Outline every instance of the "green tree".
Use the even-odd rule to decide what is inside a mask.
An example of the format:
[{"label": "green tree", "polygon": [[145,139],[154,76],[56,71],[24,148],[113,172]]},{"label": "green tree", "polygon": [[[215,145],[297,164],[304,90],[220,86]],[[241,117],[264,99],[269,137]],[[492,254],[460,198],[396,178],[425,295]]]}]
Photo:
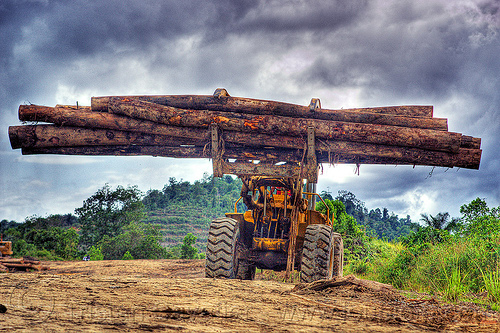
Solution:
[{"label": "green tree", "polygon": [[[339,200],[335,200],[333,201],[326,199],[325,202],[330,211],[330,216],[333,220],[332,228],[336,232],[342,234],[344,245],[346,259],[362,258],[367,255],[364,244],[368,241],[365,231],[360,227],[355,218],[347,213],[343,202]],[[324,214],[328,212],[322,201],[316,204],[316,210]]]},{"label": "green tree", "polygon": [[352,216],[358,221],[363,222],[365,219],[365,217],[368,213],[364,203],[360,200],[356,198],[354,194],[348,191],[343,190],[338,191],[338,195],[335,199],[340,201],[344,204],[347,214]]},{"label": "green tree", "polygon": [[89,198],[85,200],[82,207],[75,209],[75,213],[79,216],[81,225],[81,245],[85,249],[101,241],[106,234],[109,237],[114,237],[118,235],[122,232],[123,227],[133,222],[137,222],[145,217],[144,209],[144,205],[141,200],[142,194],[136,186],[124,188],[119,185],[116,190],[112,190],[109,184],[105,184],[103,188],[99,189],[96,193]]},{"label": "green tree", "polygon": [[183,242],[180,249],[181,255],[181,259],[196,259],[197,257],[198,249],[192,246],[196,243],[196,237],[192,233],[188,233],[184,238]]},{"label": "green tree", "polygon": [[463,223],[462,228],[462,233],[467,236],[472,236],[482,238],[490,238],[500,233],[500,207],[490,209],[484,199],[477,198],[468,204],[462,205],[460,209],[462,216],[460,220]]},{"label": "green tree", "polygon": [[78,255],[78,250],[79,236],[75,229],[67,227],[67,221],[74,220],[75,216],[68,215],[51,215],[45,218],[36,216],[31,216],[26,218],[24,223],[17,224],[6,231],[6,237],[13,242],[14,252],[16,256],[25,256],[44,257],[48,259],[75,259]]},{"label": "green tree", "polygon": [[441,212],[434,216],[426,214],[421,214],[421,220],[425,225],[436,229],[440,229],[450,231],[457,230],[458,226],[459,220],[452,217],[450,221],[450,216],[448,212],[443,213]]},{"label": "green tree", "polygon": [[134,260],[133,256],[131,255],[129,251],[125,252],[122,258],[122,260]]},{"label": "green tree", "polygon": [[87,253],[90,258],[91,261],[103,260],[104,258],[104,257],[101,251],[101,247],[99,246],[91,246]]},{"label": "green tree", "polygon": [[0,235],[4,235],[7,230],[17,227],[20,223],[19,223],[15,221],[9,221],[5,219],[1,221],[0,222]]}]

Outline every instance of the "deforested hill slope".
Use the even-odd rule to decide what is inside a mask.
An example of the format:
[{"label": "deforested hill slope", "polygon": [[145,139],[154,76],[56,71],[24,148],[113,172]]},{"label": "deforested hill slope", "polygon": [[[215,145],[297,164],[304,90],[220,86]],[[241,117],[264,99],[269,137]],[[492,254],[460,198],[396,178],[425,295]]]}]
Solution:
[{"label": "deforested hill slope", "polygon": [[[224,216],[225,213],[234,211],[234,205],[240,196],[241,180],[228,176],[221,178],[215,178],[205,174],[202,179],[193,183],[182,180],[178,181],[172,176],[162,190],[149,190],[143,200],[147,215],[145,222],[162,225],[161,231],[165,236],[165,246],[171,246],[179,244],[187,233],[193,233],[197,238],[196,247],[204,252],[206,246],[208,229],[211,221],[216,218]],[[238,211],[243,212],[244,204],[238,204]]]}]

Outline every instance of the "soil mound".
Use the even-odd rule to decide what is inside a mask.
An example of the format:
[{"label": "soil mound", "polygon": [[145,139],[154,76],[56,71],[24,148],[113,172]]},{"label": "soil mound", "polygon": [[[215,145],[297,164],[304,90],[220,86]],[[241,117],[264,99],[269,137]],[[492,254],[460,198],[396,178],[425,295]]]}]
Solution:
[{"label": "soil mound", "polygon": [[[291,290],[290,294],[316,304],[334,308],[341,298],[346,300],[340,304],[358,302],[360,306],[354,307],[354,312],[359,315],[379,321],[384,321],[389,324],[402,323],[413,325],[422,329],[455,330],[458,324],[462,328],[469,326],[469,329],[477,325],[487,328],[499,328],[498,313],[486,311],[471,303],[457,305],[440,302],[434,298],[426,295],[422,298],[408,298],[392,286],[374,281],[359,279],[352,275],[342,277],[335,277],[330,280],[322,280],[304,284],[298,284]],[[345,311],[345,305],[343,310],[339,307],[338,311]]]}]

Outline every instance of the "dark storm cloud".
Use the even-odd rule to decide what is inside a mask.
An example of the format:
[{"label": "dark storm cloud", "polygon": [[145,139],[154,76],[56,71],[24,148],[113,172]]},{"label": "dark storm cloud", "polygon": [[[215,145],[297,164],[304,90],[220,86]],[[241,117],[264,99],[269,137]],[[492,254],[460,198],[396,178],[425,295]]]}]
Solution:
[{"label": "dark storm cloud", "polygon": [[44,4],[28,2],[24,2],[19,6],[17,1],[11,2],[8,9],[4,10],[3,16],[14,23],[15,37],[7,47],[12,51],[13,44],[17,42],[19,37],[29,38],[33,36],[32,47],[34,52],[51,61],[102,52],[113,52],[115,47],[131,46],[134,50],[147,46],[163,38],[167,39],[181,36],[204,26],[205,22],[204,16],[209,16],[213,6],[203,1],[172,2],[142,1],[100,1],[94,2],[78,1],[48,1]]},{"label": "dark storm cloud", "polygon": [[245,31],[265,31],[266,33],[275,32],[287,33],[299,31],[332,31],[340,27],[345,27],[352,23],[361,16],[367,7],[368,1],[360,1],[339,0],[335,1],[261,1],[260,5],[250,10],[240,23],[238,30]]},{"label": "dark storm cloud", "polygon": [[[4,0],[0,5],[0,34],[2,42],[0,49],[0,79],[2,103],[2,109],[15,110],[15,105],[28,99],[35,102],[37,96],[49,95],[47,91],[54,91],[58,81],[68,80],[71,70],[75,68],[72,62],[87,58],[94,59],[100,55],[104,55],[107,61],[119,60],[119,54],[135,55],[147,54],[152,46],[159,44],[164,40],[174,40],[197,31],[202,31],[208,18],[212,17],[216,11],[215,5],[205,1],[171,1],[167,2],[149,1],[36,1]],[[95,63],[88,67],[84,74],[88,77],[94,76],[95,68],[99,64]],[[2,118],[14,112],[2,110]],[[81,75],[74,78],[76,82],[82,79]]]},{"label": "dark storm cloud", "polygon": [[494,25],[498,17],[496,9],[499,5],[489,4],[482,5],[489,10],[481,10],[477,7],[461,7],[443,3],[439,7],[424,3],[406,1],[399,3],[391,3],[381,7],[378,11],[365,11],[358,19],[355,26],[351,26],[321,41],[333,50],[332,54],[326,53],[317,58],[313,66],[305,74],[308,80],[336,87],[348,85],[373,89],[391,91],[395,94],[410,96],[430,96],[434,98],[441,98],[457,87],[455,85],[463,71],[464,64],[475,61],[482,47],[498,40]]},{"label": "dark storm cloud", "polygon": [[173,40],[197,32],[201,32],[207,35],[221,37],[236,25],[256,3],[255,1],[204,1],[200,0],[186,1],[142,1],[128,0],[90,1],[81,0],[71,1],[30,1],[6,0],[0,8],[1,26],[7,27],[8,43],[1,48],[12,57],[13,46],[22,38],[28,38],[32,35],[33,51],[50,61],[105,52],[111,52],[128,47],[133,51],[153,45],[165,40]]},{"label": "dark storm cloud", "polygon": [[[40,82],[46,82],[45,86],[53,84],[55,79],[65,80],[70,70],[75,68],[74,61],[87,61],[88,70],[74,79],[78,80],[85,76],[94,76],[100,63],[109,67],[105,75],[113,74],[113,67],[125,57],[140,58],[141,64],[147,67],[150,63],[157,62],[175,67],[177,63],[170,63],[177,53],[175,41],[195,36],[200,40],[200,45],[205,45],[210,56],[212,45],[234,31],[239,22],[257,2],[253,1],[139,1],[131,0],[87,1],[83,0],[69,1],[38,1],[4,0],[0,6],[0,34],[2,41],[0,48],[1,73],[0,84],[6,88],[3,101],[8,102],[24,93],[41,88]],[[28,94],[33,98],[33,91]]]}]

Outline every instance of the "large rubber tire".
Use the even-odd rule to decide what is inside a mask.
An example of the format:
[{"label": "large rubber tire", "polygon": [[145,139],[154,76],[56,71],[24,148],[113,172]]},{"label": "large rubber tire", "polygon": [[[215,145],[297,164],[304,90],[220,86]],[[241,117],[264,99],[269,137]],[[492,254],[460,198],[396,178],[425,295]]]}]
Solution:
[{"label": "large rubber tire", "polygon": [[331,279],[333,274],[334,250],[333,232],[331,227],[327,225],[317,224],[311,224],[306,229],[302,253],[301,266],[301,282],[306,283],[324,279]]},{"label": "large rubber tire", "polygon": [[239,241],[240,235],[239,224],[235,219],[225,217],[213,220],[210,227],[207,246],[206,257],[205,276],[211,278],[227,278],[232,279],[236,278],[250,280],[254,278],[255,274],[255,267],[248,264],[239,257],[243,250],[242,245]]}]

